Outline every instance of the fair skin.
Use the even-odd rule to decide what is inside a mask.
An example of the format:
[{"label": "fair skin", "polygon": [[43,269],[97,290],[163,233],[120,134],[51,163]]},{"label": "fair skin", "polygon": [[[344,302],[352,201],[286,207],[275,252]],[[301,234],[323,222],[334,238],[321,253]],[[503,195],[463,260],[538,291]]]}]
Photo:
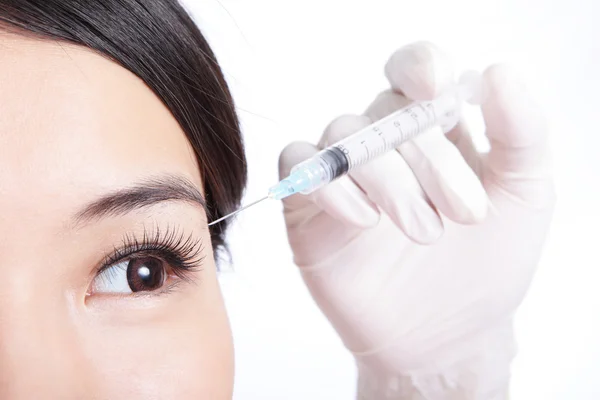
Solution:
[{"label": "fair skin", "polygon": [[[187,182],[188,193],[203,192],[199,166],[186,137],[172,115],[144,83],[127,70],[87,49],[2,33],[0,75],[2,117],[0,124],[0,207],[3,211],[0,224],[0,266],[4,279],[0,300],[0,397],[15,399],[46,398],[77,399],[231,398],[233,383],[233,349],[230,329],[218,283],[204,207],[194,200],[169,200],[103,212],[98,200],[146,185],[151,178],[157,188],[175,176],[177,188]],[[191,240],[196,265],[182,280],[168,264],[165,281],[148,291],[125,293],[117,291],[128,283],[123,269],[101,264],[125,243],[170,235],[172,242]],[[109,281],[98,272],[101,267],[113,269]],[[148,251],[140,263],[158,258]],[[91,203],[99,206],[81,214]]]}]

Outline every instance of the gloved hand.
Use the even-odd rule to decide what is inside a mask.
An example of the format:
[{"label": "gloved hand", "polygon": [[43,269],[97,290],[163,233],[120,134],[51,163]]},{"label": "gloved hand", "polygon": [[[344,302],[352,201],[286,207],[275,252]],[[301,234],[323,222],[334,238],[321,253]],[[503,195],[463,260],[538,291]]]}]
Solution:
[{"label": "gloved hand", "polygon": [[[525,294],[534,273],[551,218],[554,201],[546,131],[542,115],[529,98],[522,84],[503,66],[492,66],[483,73],[485,99],[481,107],[491,148],[488,154],[478,154],[463,123],[445,135],[436,128],[322,189],[309,196],[297,195],[285,200],[284,212],[288,236],[296,263],[313,297],[335,328],[348,349],[356,356],[359,373],[358,397],[373,400],[385,399],[506,399],[511,359],[514,355],[512,317]],[[343,116],[328,126],[318,147],[307,143],[292,143],[280,155],[280,176],[287,176],[291,167],[329,145],[414,100],[431,99],[452,82],[452,72],[442,53],[429,43],[418,43],[400,50],[391,57],[385,70],[392,89],[381,94],[362,116]]]}]

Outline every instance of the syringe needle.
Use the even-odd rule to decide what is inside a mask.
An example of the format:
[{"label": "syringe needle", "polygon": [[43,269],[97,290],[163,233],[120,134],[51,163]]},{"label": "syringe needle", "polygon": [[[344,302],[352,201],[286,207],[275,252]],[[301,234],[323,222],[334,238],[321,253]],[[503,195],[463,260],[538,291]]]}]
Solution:
[{"label": "syringe needle", "polygon": [[251,203],[237,210],[218,219],[208,224],[208,226],[211,226],[231,217],[265,200],[269,198],[269,196],[265,196],[265,197]]}]

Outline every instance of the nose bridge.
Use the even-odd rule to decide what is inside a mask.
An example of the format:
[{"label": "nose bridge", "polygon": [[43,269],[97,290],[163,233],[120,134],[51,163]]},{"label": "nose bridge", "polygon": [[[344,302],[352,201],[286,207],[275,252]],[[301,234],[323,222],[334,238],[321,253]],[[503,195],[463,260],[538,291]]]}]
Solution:
[{"label": "nose bridge", "polygon": [[21,269],[9,268],[5,265],[0,265],[0,270],[5,277],[0,294],[0,399],[50,398],[69,398],[73,388],[77,383],[70,380],[76,375],[77,363],[74,359],[76,355],[76,336],[72,327],[67,297],[56,290],[56,285],[48,281],[47,277],[36,275],[26,268]]}]

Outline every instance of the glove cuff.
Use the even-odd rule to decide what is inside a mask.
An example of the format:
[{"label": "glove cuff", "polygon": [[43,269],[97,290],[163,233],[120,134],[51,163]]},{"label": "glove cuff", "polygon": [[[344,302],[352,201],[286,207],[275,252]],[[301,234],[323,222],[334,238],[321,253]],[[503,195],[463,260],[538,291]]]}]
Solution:
[{"label": "glove cuff", "polygon": [[[508,400],[510,365],[516,353],[516,349],[511,321],[508,326],[498,327],[469,341],[469,351],[465,351],[459,361],[450,363],[446,360],[432,360],[433,367],[409,371],[391,371],[376,365],[368,358],[357,358],[358,375],[357,400]],[[458,344],[459,349],[464,347]]]}]

